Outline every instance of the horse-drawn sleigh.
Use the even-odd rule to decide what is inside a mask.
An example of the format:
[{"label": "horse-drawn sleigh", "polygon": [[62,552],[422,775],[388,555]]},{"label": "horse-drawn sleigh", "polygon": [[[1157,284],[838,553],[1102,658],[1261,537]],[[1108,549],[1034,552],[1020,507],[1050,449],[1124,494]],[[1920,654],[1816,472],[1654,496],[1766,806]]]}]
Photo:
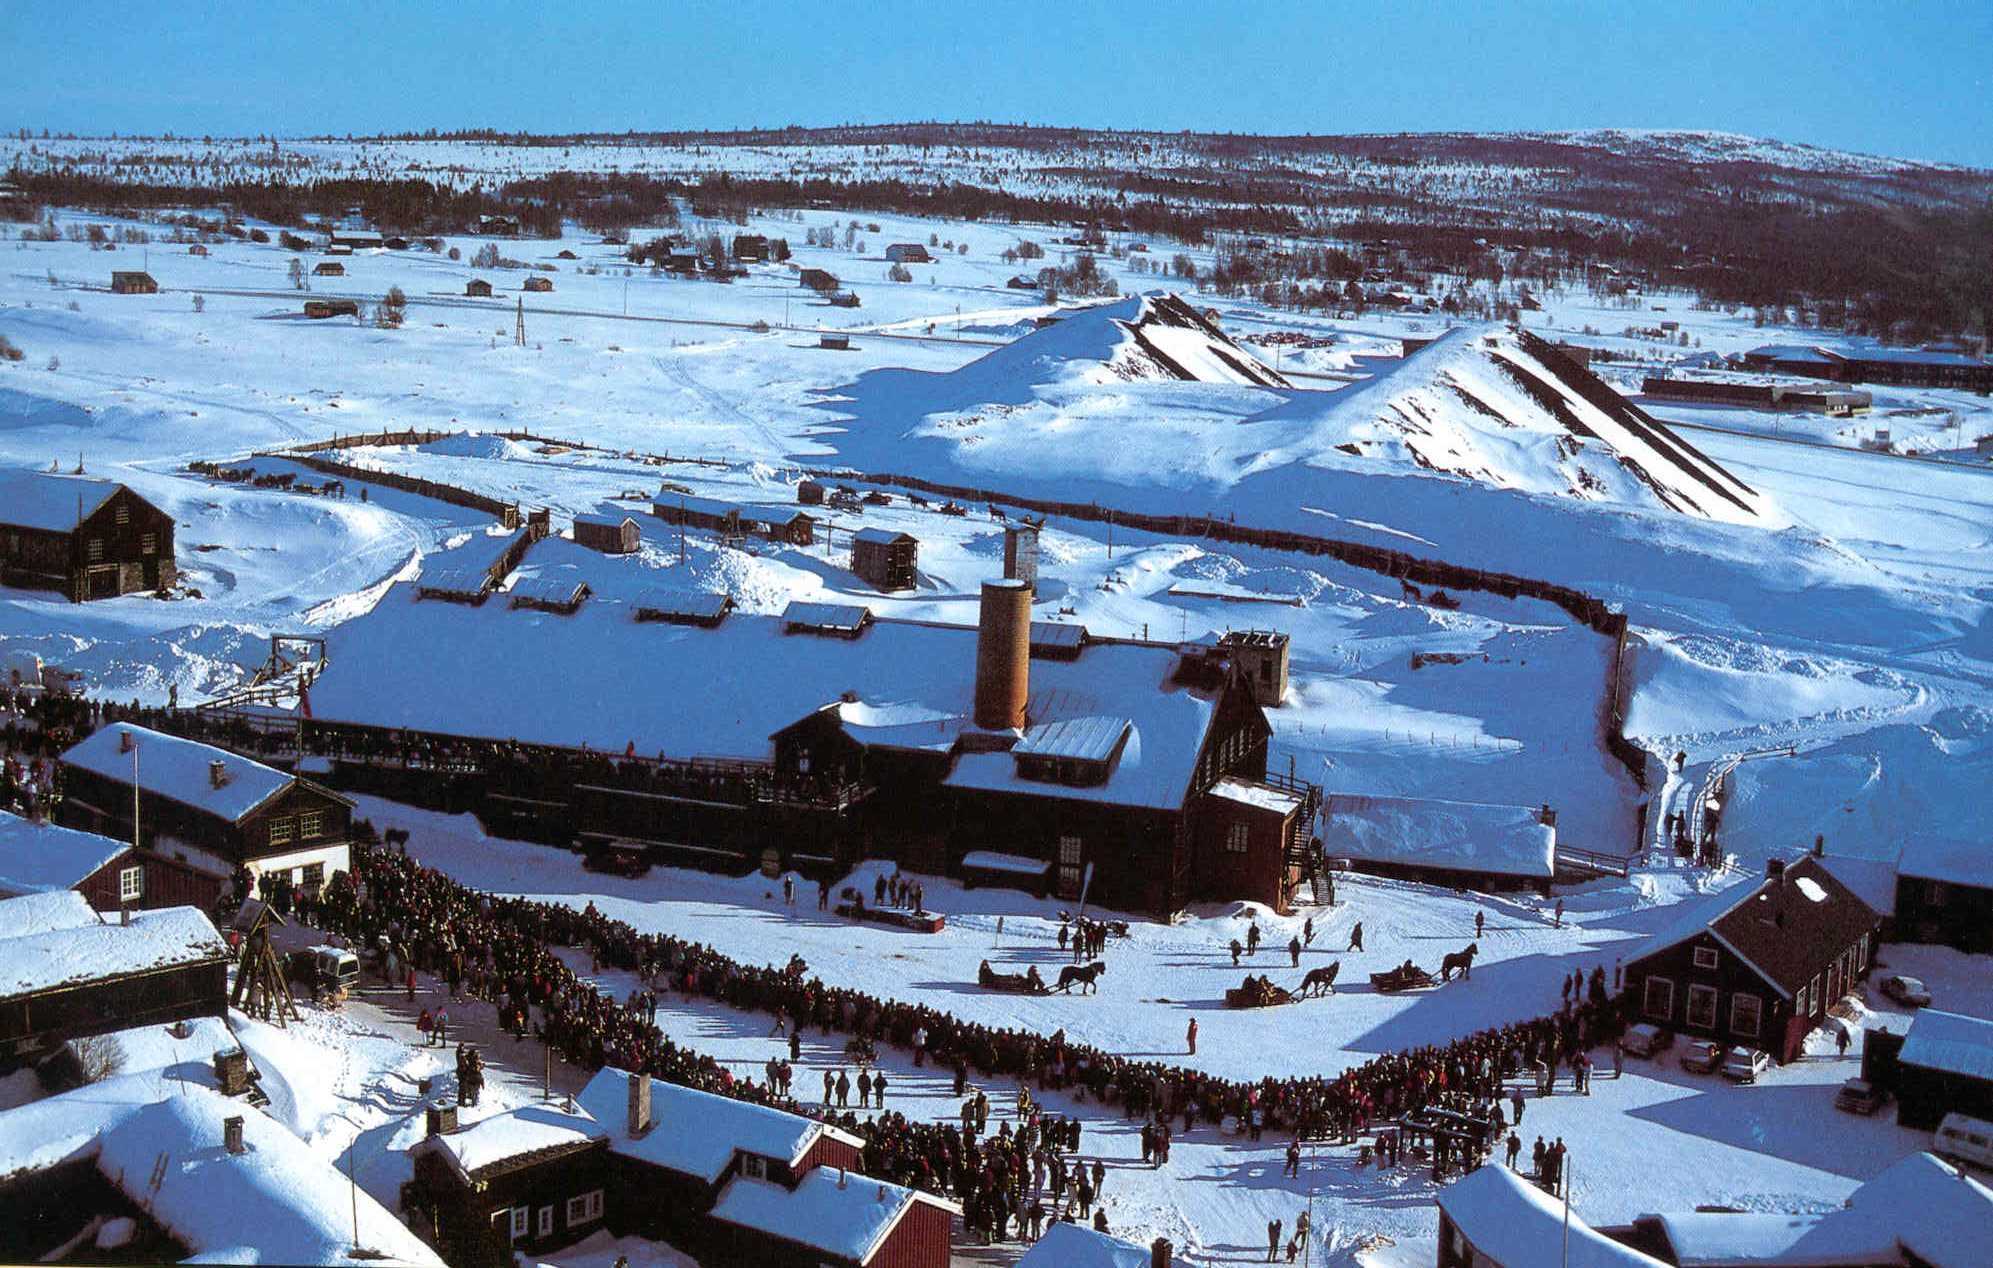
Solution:
[{"label": "horse-drawn sleigh", "polygon": [[1265,1007],[1303,1000],[1315,995],[1333,994],[1340,965],[1338,961],[1309,971],[1297,989],[1290,991],[1273,983],[1265,976],[1248,976],[1240,987],[1227,990],[1225,1000],[1228,1007]]}]

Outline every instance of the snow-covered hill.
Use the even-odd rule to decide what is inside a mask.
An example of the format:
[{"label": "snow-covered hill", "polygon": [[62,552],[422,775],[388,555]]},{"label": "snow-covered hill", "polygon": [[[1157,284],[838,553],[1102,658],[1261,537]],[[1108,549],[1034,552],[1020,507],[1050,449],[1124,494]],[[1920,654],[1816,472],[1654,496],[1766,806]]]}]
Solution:
[{"label": "snow-covered hill", "polygon": [[1033,386],[1185,381],[1240,386],[1287,387],[1288,381],[1231,338],[1214,321],[1179,295],[1159,293],[1064,311],[1036,331],[998,349],[949,376],[952,394],[966,401],[997,398],[1021,385]]}]

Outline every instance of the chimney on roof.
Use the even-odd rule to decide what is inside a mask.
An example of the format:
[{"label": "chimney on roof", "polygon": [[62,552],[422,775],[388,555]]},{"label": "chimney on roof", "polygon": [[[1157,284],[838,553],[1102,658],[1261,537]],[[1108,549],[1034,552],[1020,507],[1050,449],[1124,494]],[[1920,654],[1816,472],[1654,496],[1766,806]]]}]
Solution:
[{"label": "chimney on roof", "polygon": [[219,759],[210,762],[208,770],[211,787],[215,789],[220,789],[228,783],[229,778],[224,762]]},{"label": "chimney on roof", "polygon": [[881,1203],[887,1202],[887,1191],[884,1184],[880,1183],[877,1187],[876,1200]]},{"label": "chimney on roof", "polygon": [[653,1126],[652,1090],[651,1075],[647,1072],[632,1074],[628,1082],[627,1119],[628,1133],[632,1138],[643,1137]]},{"label": "chimney on roof", "polygon": [[1777,858],[1769,858],[1766,864],[1766,876],[1768,880],[1783,882],[1785,867],[1784,860]]},{"label": "chimney on roof", "polygon": [[1812,853],[1817,858],[1824,857],[1824,834],[1817,834]]},{"label": "chimney on roof", "polygon": [[432,1137],[454,1133],[458,1128],[458,1106],[449,1104],[438,1104],[428,1106],[425,1111],[426,1135]]},{"label": "chimney on roof", "polygon": [[224,1119],[224,1142],[227,1152],[233,1155],[239,1155],[246,1152],[246,1143],[244,1137],[244,1116],[234,1115]]},{"label": "chimney on roof", "polygon": [[1031,586],[1020,579],[985,581],[982,585],[977,649],[973,720],[978,727],[988,730],[1016,730],[1025,724],[1029,685],[1029,650]]},{"label": "chimney on roof", "polygon": [[130,753],[135,746],[135,739],[129,730],[121,729],[119,733],[119,753],[124,754]]},{"label": "chimney on roof", "polygon": [[1543,803],[1538,812],[1538,822],[1543,826],[1554,828],[1557,822],[1557,812],[1547,803]]}]

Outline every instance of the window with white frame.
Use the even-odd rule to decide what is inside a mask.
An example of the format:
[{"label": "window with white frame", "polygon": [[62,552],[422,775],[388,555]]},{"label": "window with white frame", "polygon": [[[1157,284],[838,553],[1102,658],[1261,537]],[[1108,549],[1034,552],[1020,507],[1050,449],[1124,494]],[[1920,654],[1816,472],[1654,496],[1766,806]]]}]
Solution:
[{"label": "window with white frame", "polygon": [[1816,975],[1811,981],[1812,997],[1812,1008],[1808,1012],[1825,1008],[1826,997],[1823,993],[1822,975]]},{"label": "window with white frame", "polygon": [[551,1204],[538,1208],[537,1229],[537,1235],[542,1238],[551,1236],[555,1232],[554,1213],[554,1208]]},{"label": "window with white frame", "polygon": [[119,877],[119,903],[136,902],[142,898],[143,890],[143,868],[139,866],[120,868]]},{"label": "window with white frame", "polygon": [[1733,1036],[1740,1038],[1754,1038],[1760,1033],[1762,1002],[1758,995],[1746,992],[1734,992],[1731,1001],[1730,1028]]},{"label": "window with white frame", "polygon": [[152,555],[157,553],[157,534],[149,532],[141,535],[141,552],[146,555]]},{"label": "window with white frame", "polygon": [[121,502],[115,507],[115,522],[120,526],[128,525],[130,516],[129,507]]},{"label": "window with white frame", "polygon": [[90,562],[100,562],[104,555],[103,541],[98,538],[90,538],[87,544],[87,557]]},{"label": "window with white frame", "polygon": [[320,811],[302,812],[298,817],[298,835],[300,840],[311,840],[324,834],[324,813]]},{"label": "window with white frame", "polygon": [[1802,985],[1795,999],[1794,1016],[1799,1017],[1804,1017],[1809,1015],[1811,1011],[1809,989],[1806,985]]},{"label": "window with white frame", "polygon": [[269,843],[273,846],[287,844],[294,840],[296,829],[296,819],[289,817],[280,817],[269,820]]},{"label": "window with white frame", "polygon": [[1718,967],[1718,953],[1714,947],[1697,946],[1693,950],[1693,963],[1695,968],[1713,970]]},{"label": "window with white frame", "polygon": [[510,1238],[515,1241],[529,1234],[531,1209],[525,1205],[510,1209]]},{"label": "window with white frame", "polygon": [[1672,1019],[1672,1011],[1674,984],[1671,979],[1650,974],[1646,979],[1643,994],[1643,1011],[1651,1018],[1666,1020]]},{"label": "window with white frame", "polygon": [[1229,853],[1243,854],[1249,851],[1250,825],[1242,820],[1228,825],[1225,842],[1225,850]]},{"label": "window with white frame", "polygon": [[1691,985],[1688,992],[1686,1020],[1690,1027],[1703,1030],[1713,1029],[1716,1024],[1718,993],[1715,987],[1704,985]]},{"label": "window with white frame", "polygon": [[566,1205],[566,1222],[569,1228],[601,1219],[603,1214],[603,1190],[596,1189],[569,1199]]},{"label": "window with white frame", "polygon": [[307,864],[301,869],[300,886],[306,890],[315,891],[321,888],[324,883],[324,864],[320,862]]},{"label": "window with white frame", "polygon": [[768,1179],[768,1167],[767,1160],[763,1157],[751,1154],[743,1154],[741,1160],[741,1174],[747,1178],[756,1179]]}]

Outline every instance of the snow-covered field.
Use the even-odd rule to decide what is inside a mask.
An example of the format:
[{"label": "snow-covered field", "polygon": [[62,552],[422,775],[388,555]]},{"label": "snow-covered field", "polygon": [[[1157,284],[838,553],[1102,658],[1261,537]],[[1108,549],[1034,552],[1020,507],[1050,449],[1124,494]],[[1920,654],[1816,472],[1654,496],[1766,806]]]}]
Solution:
[{"label": "snow-covered field", "polygon": [[[226,693],[263,660],[268,633],[387,639],[406,631],[407,581],[485,532],[487,516],[377,487],[336,500],[206,480],[183,467],[310,439],[388,429],[523,430],[601,447],[560,452],[485,435],[349,451],[351,462],[460,484],[570,518],[673,480],[700,495],[787,504],[802,465],[889,471],[1153,513],[1213,514],[1563,582],[1622,605],[1634,625],[1628,733],[1685,768],[1654,794],[1673,807],[1740,753],[1790,746],[1795,756],[1746,760],[1731,773],[1723,840],[1742,878],[1826,835],[1830,852],[1875,853],[1912,838],[1977,836],[1993,749],[1993,473],[1798,443],[1735,411],[1654,407],[1734,430],[1683,433],[1767,514],[1690,515],[1619,472],[1608,450],[1567,454],[1541,422],[1501,423],[1441,390],[1441,363],[1502,409],[1530,394],[1463,362],[1478,331],[1399,362],[1396,340],[1444,333],[1433,317],[1304,318],[1230,300],[1216,303],[1223,329],[1279,371],[1382,373],[1369,387],[1296,377],[1294,387],[1122,375],[1098,313],[1035,334],[1040,297],[1006,288],[1002,250],[1055,229],[881,219],[868,254],[801,246],[803,224],[771,216],[748,228],[790,237],[799,265],[829,268],[862,296],[861,309],[829,308],[774,265],[727,286],[633,273],[589,236],[504,244],[507,253],[557,265],[552,294],[520,295],[520,274],[418,252],[359,252],[309,297],[409,295],[403,328],[303,318],[282,248],[227,241],[196,257],[183,246],[0,240],[0,330],[25,356],[0,365],[0,465],[85,469],[126,481],[177,519],[181,592],[74,606],[28,591],[0,590],[0,648],[69,666],[105,697],[189,703]],[[1561,976],[1620,958],[1695,886],[1689,873],[1658,864],[1569,893],[1563,929],[1540,903],[1357,879],[1317,921],[1308,963],[1350,958],[1342,979],[1466,942],[1478,909],[1491,925],[1473,983],[1397,999],[1361,989],[1281,1010],[1223,1012],[1240,911],[1206,907],[1178,926],[1137,923],[1096,1000],[994,998],[973,989],[976,965],[1056,964],[1052,912],[1031,899],[928,882],[950,930],[930,940],[778,911],[762,883],[659,870],[640,882],[604,882],[557,851],[481,839],[466,824],[373,804],[375,821],[418,827],[418,850],[471,885],[579,902],[761,962],[800,952],[826,978],[1002,1024],[1054,1028],[1119,1052],[1178,1054],[1190,1016],[1203,1027],[1197,1063],[1222,1074],[1319,1072],[1554,1007]],[[1634,850],[1640,791],[1596,743],[1605,642],[1548,604],[1463,593],[1457,612],[1409,600],[1394,580],[1316,557],[1053,519],[1042,538],[1041,611],[1108,633],[1175,639],[1252,625],[1293,636],[1293,688],[1274,723],[1274,760],[1335,791],[1557,806],[1563,840],[1620,854]],[[1594,1094],[1532,1103],[1526,1123],[1572,1142],[1578,1207],[1597,1221],[1720,1201],[1769,1209],[1829,1203],[1918,1144],[1889,1124],[1833,1114],[1828,1101],[1852,1063],[1820,1056],[1741,1089],[1641,1063]],[[895,502],[835,523],[904,529],[921,539],[919,588],[883,597],[856,580],[841,545],[732,547],[643,518],[643,553],[619,561],[551,541],[534,548],[525,572],[571,570],[606,595],[654,584],[728,590],[746,611],[774,612],[796,597],[865,602],[879,614],[972,623],[977,583],[1000,568],[1001,525]],[[1431,1235],[1430,1185],[1408,1174],[1386,1181],[1326,1152],[1297,1183],[1279,1179],[1279,1150],[1193,1133],[1166,1177],[1141,1172],[1122,1126],[1098,1122],[1115,1228],[1170,1236],[1214,1263],[1252,1257],[1259,1230],[1318,1190],[1338,1237]],[[280,1034],[246,1028],[280,1119],[323,1153],[354,1156],[363,1185],[391,1200],[425,1057],[359,1011]],[[1885,952],[1964,1011],[1993,1016],[1989,962],[1915,946]],[[755,1067],[772,1052],[764,1022],[672,1001],[672,1033]],[[1877,415],[1934,437],[1987,429],[1982,399],[1901,390],[1878,394]],[[1699,351],[1734,351],[1789,334],[1672,303]],[[1558,295],[1526,324],[1550,338],[1647,318]],[[891,284],[880,248],[931,236],[970,246]],[[1381,397],[1431,413],[1427,434],[1376,429]],[[150,297],[108,294],[109,270],[144,267],[165,289]],[[904,1069],[897,1086],[928,1115],[947,1112],[945,1090]],[[1280,352],[1253,339],[1279,330],[1335,339],[1329,349]],[[1269,955],[1282,964],[1291,921],[1262,917]],[[1160,279],[1102,259],[1131,294]],[[502,605],[464,615],[466,651]],[[1366,953],[1341,956],[1354,920],[1365,921]],[[819,348],[818,328],[848,333],[849,351]],[[493,281],[496,299],[465,298],[471,277]],[[711,458],[721,466],[653,463],[658,454]],[[1212,369],[1208,343],[1176,354]]]}]

